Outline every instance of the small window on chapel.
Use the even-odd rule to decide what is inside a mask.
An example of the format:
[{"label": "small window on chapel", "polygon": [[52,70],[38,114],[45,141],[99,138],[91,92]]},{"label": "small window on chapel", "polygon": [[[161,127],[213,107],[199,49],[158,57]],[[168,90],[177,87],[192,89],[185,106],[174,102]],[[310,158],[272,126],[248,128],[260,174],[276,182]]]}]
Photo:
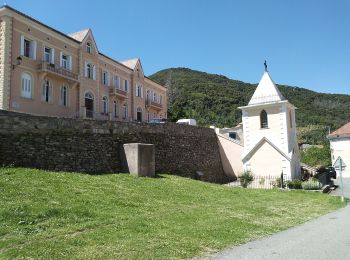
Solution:
[{"label": "small window on chapel", "polygon": [[262,110],[260,114],[260,127],[263,128],[268,128],[268,121],[267,114],[265,110]]}]

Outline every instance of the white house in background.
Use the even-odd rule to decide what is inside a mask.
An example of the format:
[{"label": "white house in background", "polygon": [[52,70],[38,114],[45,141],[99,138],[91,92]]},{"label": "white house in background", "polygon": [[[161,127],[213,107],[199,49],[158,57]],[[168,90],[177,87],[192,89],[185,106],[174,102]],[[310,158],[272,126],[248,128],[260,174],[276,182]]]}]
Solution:
[{"label": "white house in background", "polygon": [[332,166],[340,155],[341,159],[342,158],[346,166],[347,166],[343,172],[343,177],[350,177],[350,122],[340,128],[336,130],[327,136],[330,142],[331,155],[332,159]]},{"label": "white house in background", "polygon": [[[243,140],[232,140],[220,134],[220,130],[216,130],[222,151],[221,156],[227,163],[231,164],[231,171],[225,173],[238,175],[247,170],[251,170],[255,176],[280,176],[282,172],[287,178],[296,178],[300,176],[300,159],[298,145],[296,136],[295,107],[284,98],[271,78],[265,66],[265,71],[248,105],[243,107],[239,107],[242,111],[243,135]],[[241,162],[236,162],[238,157]],[[229,167],[224,167],[224,169],[229,169]]]}]

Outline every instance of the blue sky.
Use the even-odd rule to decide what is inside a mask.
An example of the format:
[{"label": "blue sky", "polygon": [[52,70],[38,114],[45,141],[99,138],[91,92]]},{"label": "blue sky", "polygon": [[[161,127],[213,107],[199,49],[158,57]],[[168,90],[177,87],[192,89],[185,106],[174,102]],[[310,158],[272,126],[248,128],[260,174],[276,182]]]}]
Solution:
[{"label": "blue sky", "polygon": [[7,0],[7,4],[64,33],[71,33],[88,27],[92,29],[100,51],[118,60],[140,57],[146,74],[149,75],[159,70],[171,67],[186,67],[197,70],[225,75],[230,78],[255,83],[259,81],[263,71],[263,61],[267,59],[271,75],[276,83],[302,87],[321,92],[350,94],[350,0],[344,0],[236,0],[171,0],[95,1],[77,1]]}]

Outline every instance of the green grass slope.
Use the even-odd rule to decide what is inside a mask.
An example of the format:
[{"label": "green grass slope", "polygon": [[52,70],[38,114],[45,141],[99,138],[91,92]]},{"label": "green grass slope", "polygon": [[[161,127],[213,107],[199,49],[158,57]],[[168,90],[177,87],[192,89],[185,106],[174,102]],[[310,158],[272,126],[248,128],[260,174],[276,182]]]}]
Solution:
[{"label": "green grass slope", "polygon": [[[213,124],[222,127],[234,126],[241,121],[241,111],[236,107],[247,105],[256,87],[256,84],[249,84],[241,81],[233,80],[221,75],[211,74],[192,70],[185,68],[170,68],[158,72],[149,77],[160,84],[167,86],[169,91],[169,116],[172,120],[176,120],[180,118],[194,118],[198,120],[199,124],[205,126]],[[319,93],[302,88],[282,85],[278,87],[285,97],[299,109],[296,112],[297,126],[306,126],[311,125],[328,126],[334,129],[349,121],[350,117],[350,95],[328,94]]]},{"label": "green grass slope", "polygon": [[137,178],[122,174],[118,175],[90,175],[67,173],[48,172],[37,170],[14,168],[0,168],[0,258],[22,258],[31,259],[42,258],[59,259],[63,258],[76,259],[177,259],[199,255],[243,243],[282,230],[343,206],[338,198],[317,193],[297,192],[282,192],[278,190],[260,190],[232,188],[196,181],[174,176],[163,175],[159,178]]}]

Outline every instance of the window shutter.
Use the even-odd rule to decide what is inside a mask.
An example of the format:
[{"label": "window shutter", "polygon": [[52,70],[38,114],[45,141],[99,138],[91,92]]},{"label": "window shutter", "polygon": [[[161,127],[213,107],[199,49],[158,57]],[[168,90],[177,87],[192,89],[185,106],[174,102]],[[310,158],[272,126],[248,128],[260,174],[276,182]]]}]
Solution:
[{"label": "window shutter", "polygon": [[106,79],[107,83],[107,86],[111,85],[110,84],[110,76],[108,71],[106,74],[107,81]]},{"label": "window shutter", "polygon": [[55,57],[54,59],[55,55],[55,50],[53,47],[51,50],[51,64],[55,64]]},{"label": "window shutter", "polygon": [[70,57],[68,59],[69,63],[69,67],[68,65],[70,71],[71,69],[72,71],[72,56],[67,56]]},{"label": "window shutter", "polygon": [[49,103],[52,104],[53,98],[53,87],[51,83],[49,86]]},{"label": "window shutter", "polygon": [[45,80],[42,85],[42,96],[41,100],[44,101],[45,101]]},{"label": "window shutter", "polygon": [[22,55],[23,57],[24,53],[24,37],[25,36],[21,35],[20,50],[20,55]]},{"label": "window shutter", "polygon": [[32,41],[31,46],[31,58],[35,60],[36,60],[36,55],[37,43],[36,41]]},{"label": "window shutter", "polygon": [[84,61],[84,76],[87,77],[88,77],[88,65],[86,61]]},{"label": "window shutter", "polygon": [[62,67],[62,57],[63,53],[61,51],[60,53],[60,67]]},{"label": "window shutter", "polygon": [[143,86],[141,86],[141,98],[145,97],[144,96],[143,90]]},{"label": "window shutter", "polygon": [[97,66],[93,65],[93,80],[96,80],[96,67]]}]

